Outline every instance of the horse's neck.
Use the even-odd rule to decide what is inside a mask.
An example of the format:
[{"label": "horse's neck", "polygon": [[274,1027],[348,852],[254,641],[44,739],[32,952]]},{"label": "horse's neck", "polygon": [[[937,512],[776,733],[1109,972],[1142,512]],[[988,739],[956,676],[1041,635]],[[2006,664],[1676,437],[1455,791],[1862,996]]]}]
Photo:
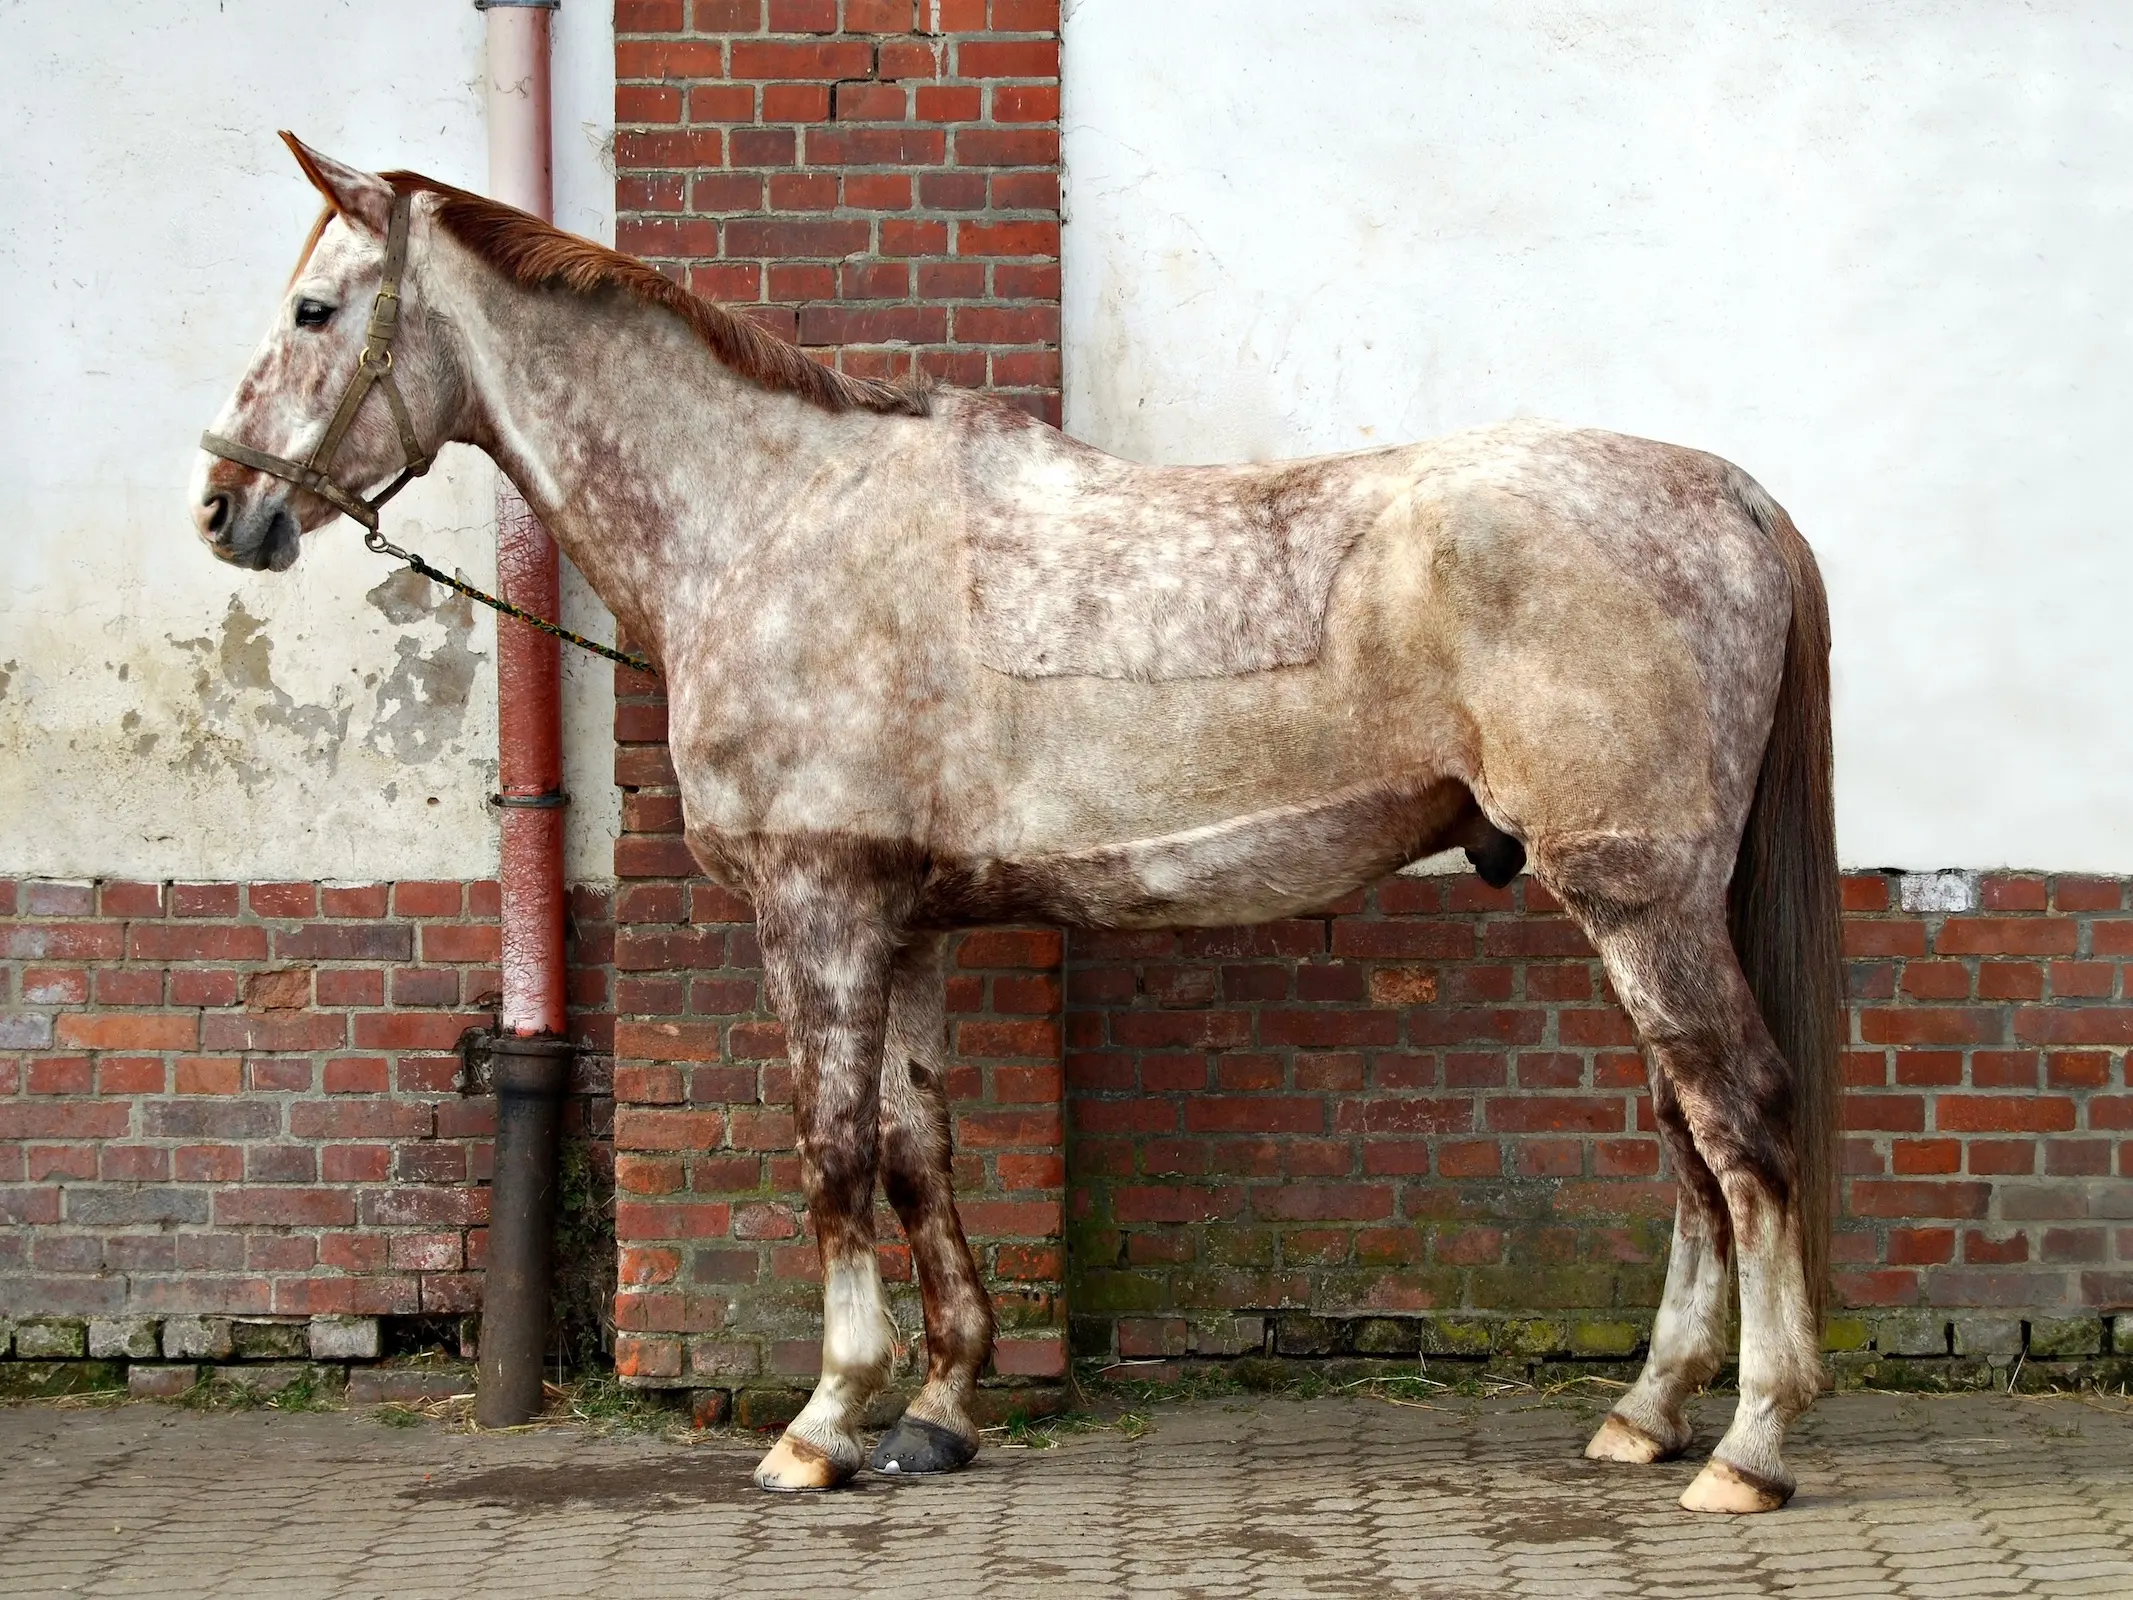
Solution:
[{"label": "horse's neck", "polygon": [[757,528],[770,523],[852,425],[787,394],[769,392],[730,372],[672,315],[618,295],[530,291],[492,283],[480,285],[463,333],[474,409],[469,435],[491,455],[631,636],[664,658],[702,612],[708,592]]}]

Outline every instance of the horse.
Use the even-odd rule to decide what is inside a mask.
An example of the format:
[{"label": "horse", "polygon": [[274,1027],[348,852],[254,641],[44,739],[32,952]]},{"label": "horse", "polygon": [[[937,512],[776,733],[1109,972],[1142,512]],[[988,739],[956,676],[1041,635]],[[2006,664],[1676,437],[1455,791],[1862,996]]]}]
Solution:
[{"label": "horse", "polygon": [[[821,1259],[824,1317],[819,1385],[754,1473],[764,1490],[832,1489],[862,1468],[924,1474],[964,1466],[978,1447],[971,1400],[994,1337],[990,1302],[960,1225],[951,1180],[942,952],[948,930],[1013,920],[1102,928],[1246,924],[1318,908],[1420,857],[1459,845],[1497,882],[1526,866],[1587,934],[1641,1040],[1657,1127],[1679,1184],[1671,1252],[1646,1364],[1585,1448],[1598,1461],[1649,1464],[1691,1445],[1684,1400],[1720,1371],[1735,1267],[1741,1323],[1737,1410],[1680,1503],[1694,1512],[1769,1512],[1794,1493],[1781,1440],[1822,1384],[1841,1010],[1826,599],[1814,558],[1786,512],[1742,469],[1685,447],[1525,420],[1363,453],[1246,465],[1154,467],[1111,457],[986,394],[844,375],[632,259],[417,173],[359,171],[284,137],[325,206],[264,343],[207,437],[189,489],[197,533],[223,562],[279,572],[336,515],[378,516],[359,492],[457,442],[490,455],[664,676],[687,843],[703,872],[754,901],[768,993],[789,1039],[803,1197]],[[923,1296],[925,1383],[869,1458],[859,1428],[895,1361],[873,1236],[877,1177],[907,1236]]]}]

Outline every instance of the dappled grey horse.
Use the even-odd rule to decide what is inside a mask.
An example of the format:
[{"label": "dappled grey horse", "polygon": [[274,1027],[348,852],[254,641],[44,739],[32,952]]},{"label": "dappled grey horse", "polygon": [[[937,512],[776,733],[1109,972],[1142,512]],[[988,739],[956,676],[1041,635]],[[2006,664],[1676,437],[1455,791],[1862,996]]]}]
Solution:
[{"label": "dappled grey horse", "polygon": [[862,1466],[861,1415],[891,1377],[895,1337],[876,1266],[873,1197],[878,1175],[909,1239],[924,1298],[926,1382],[872,1463],[918,1473],[960,1467],[977,1447],[970,1402],[994,1323],[951,1193],[941,957],[943,930],[1009,919],[1110,927],[1246,923],[1314,909],[1424,854],[1462,844],[1493,879],[1529,866],[1592,940],[1647,1052],[1655,1116],[1680,1184],[1673,1249],[1647,1365],[1586,1449],[1594,1458],[1647,1463],[1688,1447],[1684,1399],[1720,1370],[1734,1262],[1742,1322],[1737,1413],[1682,1504],[1716,1512],[1775,1509],[1792,1493],[1781,1435],[1817,1391],[1832,1187],[1839,996],[1825,601],[1814,560],[1785,513],[1743,472],[1709,454],[1527,421],[1337,458],[1240,466],[1155,469],[1107,456],[991,397],[845,377],[630,259],[419,175],[354,170],[290,143],[328,205],[255,362],[217,421],[194,481],[195,520],[214,554],[243,567],[286,569],[305,530],[376,509],[359,492],[459,441],[491,455],[664,676],[688,843],[705,873],[753,898],[768,982],[793,1062],[802,1177],[825,1282],[820,1386],[756,1473],[765,1489],[831,1488]]}]

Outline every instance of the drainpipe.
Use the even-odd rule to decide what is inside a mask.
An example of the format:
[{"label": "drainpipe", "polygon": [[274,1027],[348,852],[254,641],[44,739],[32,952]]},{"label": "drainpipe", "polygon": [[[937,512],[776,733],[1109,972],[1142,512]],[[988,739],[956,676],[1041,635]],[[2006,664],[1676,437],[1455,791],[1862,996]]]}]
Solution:
[{"label": "drainpipe", "polygon": [[[539,1413],[549,1324],[558,1121],[574,1055],[567,1033],[559,642],[508,617],[497,624],[501,838],[502,1001],[498,1034],[489,1051],[497,1117],[475,1420],[484,1427],[514,1426]],[[560,0],[475,0],[486,17],[488,135],[491,196],[548,220],[553,212],[550,109],[550,15]],[[498,572],[501,594],[538,616],[560,616],[558,550],[513,486],[505,481],[498,492]]]}]

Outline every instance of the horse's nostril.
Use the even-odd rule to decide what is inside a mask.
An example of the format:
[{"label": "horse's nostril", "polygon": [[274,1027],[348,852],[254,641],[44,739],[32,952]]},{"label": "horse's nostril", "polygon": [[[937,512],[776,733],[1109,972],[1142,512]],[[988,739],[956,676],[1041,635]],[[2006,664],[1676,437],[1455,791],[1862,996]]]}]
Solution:
[{"label": "horse's nostril", "polygon": [[218,492],[208,496],[205,503],[208,514],[205,525],[208,535],[219,539],[224,533],[230,520],[230,500],[227,494]]}]

